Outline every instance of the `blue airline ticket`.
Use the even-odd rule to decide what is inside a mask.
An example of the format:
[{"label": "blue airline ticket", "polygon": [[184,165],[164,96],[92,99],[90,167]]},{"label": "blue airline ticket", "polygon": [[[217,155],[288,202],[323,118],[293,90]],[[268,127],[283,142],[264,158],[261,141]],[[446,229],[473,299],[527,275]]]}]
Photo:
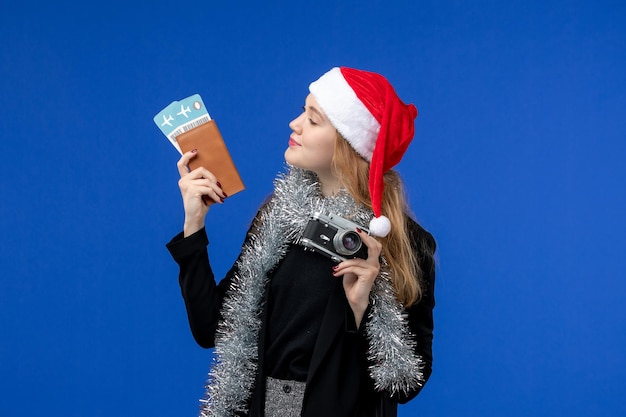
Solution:
[{"label": "blue airline ticket", "polygon": [[211,118],[199,94],[195,94],[182,100],[173,102],[158,113],[153,119],[155,123],[181,155],[182,152],[176,140],[177,136],[211,120]]}]

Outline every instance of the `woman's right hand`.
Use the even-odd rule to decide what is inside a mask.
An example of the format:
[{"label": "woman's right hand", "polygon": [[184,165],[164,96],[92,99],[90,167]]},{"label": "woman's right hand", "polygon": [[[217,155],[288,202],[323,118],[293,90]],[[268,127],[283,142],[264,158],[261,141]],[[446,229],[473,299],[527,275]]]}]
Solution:
[{"label": "woman's right hand", "polygon": [[205,218],[210,206],[215,203],[223,203],[227,195],[221,190],[221,185],[215,176],[205,168],[199,167],[190,172],[188,167],[189,161],[198,155],[195,149],[182,155],[177,164],[178,170],[181,177],[178,183],[182,196],[185,214],[184,235],[186,237],[196,232],[204,227]]}]

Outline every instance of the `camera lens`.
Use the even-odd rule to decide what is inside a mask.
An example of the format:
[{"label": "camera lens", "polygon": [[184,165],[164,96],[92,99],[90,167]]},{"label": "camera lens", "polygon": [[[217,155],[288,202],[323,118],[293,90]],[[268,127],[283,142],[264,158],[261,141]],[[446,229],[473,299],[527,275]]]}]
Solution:
[{"label": "camera lens", "polygon": [[348,250],[351,251],[357,250],[360,242],[359,236],[355,234],[357,233],[349,232],[343,236],[342,241],[343,246]]},{"label": "camera lens", "polygon": [[337,234],[334,239],[335,249],[339,254],[346,255],[352,255],[358,251],[361,247],[362,243],[361,239],[357,233],[353,231],[345,231],[345,232]]}]

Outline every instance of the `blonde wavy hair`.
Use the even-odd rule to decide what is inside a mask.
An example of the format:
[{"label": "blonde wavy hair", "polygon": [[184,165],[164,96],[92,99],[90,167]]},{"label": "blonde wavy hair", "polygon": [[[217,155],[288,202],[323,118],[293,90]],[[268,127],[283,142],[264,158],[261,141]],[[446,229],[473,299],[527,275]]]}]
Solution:
[{"label": "blonde wavy hair", "polygon": [[[398,300],[407,308],[420,300],[422,293],[421,283],[422,273],[415,250],[412,244],[408,228],[408,215],[410,211],[407,203],[402,182],[398,173],[392,169],[384,174],[384,191],[382,201],[382,211],[389,219],[391,223],[391,232],[384,238],[380,238],[383,248],[383,255],[387,261],[391,272],[392,280]],[[342,184],[357,202],[371,209],[372,207],[368,185],[369,171],[370,164],[357,153],[352,147],[338,132],[332,164],[333,173],[338,177]]]}]

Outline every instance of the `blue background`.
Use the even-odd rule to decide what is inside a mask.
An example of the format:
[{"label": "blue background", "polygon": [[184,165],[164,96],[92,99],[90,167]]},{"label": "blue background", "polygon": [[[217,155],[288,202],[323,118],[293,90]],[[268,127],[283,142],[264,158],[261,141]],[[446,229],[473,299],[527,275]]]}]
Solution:
[{"label": "blue background", "polygon": [[0,13],[0,189],[0,416],[185,416],[196,415],[211,354],[192,342],[177,281],[177,268],[163,245],[182,228],[183,212],[177,185],[176,151],[154,124],[151,117],[171,102],[199,92],[219,125],[248,189],[210,212],[208,223],[214,269],[223,274],[234,260],[248,224],[281,169],[289,134],[288,122],[299,114],[309,83],[333,66],[344,65],[385,73],[402,98],[419,106],[416,137],[399,169],[407,183],[411,204],[419,220],[439,240],[434,375],[418,398],[399,410],[402,416],[626,416],[623,397],[626,380],[625,238],[626,62],[626,4],[622,1],[474,1],[216,2],[191,0],[184,2],[14,2]]}]

